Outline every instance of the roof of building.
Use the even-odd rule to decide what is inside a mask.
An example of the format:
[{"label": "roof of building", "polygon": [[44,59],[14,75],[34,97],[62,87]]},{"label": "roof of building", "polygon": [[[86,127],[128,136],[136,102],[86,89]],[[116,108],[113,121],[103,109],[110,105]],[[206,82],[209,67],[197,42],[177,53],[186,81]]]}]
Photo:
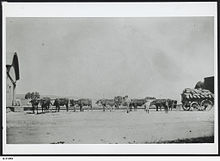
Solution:
[{"label": "roof of building", "polygon": [[210,77],[205,77],[204,80],[210,79],[210,80],[214,79],[214,76],[208,76]]},{"label": "roof of building", "polygon": [[15,71],[15,76],[16,80],[19,80],[20,76],[19,71],[19,66],[18,57],[16,52],[12,53],[7,53],[6,58],[6,63],[7,71],[9,72],[11,67],[13,66]]}]

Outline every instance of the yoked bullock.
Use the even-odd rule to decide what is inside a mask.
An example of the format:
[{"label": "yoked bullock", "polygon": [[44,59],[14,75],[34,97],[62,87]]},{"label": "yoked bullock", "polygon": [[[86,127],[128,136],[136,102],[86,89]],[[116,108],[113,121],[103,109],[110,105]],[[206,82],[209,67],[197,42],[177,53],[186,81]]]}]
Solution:
[{"label": "yoked bullock", "polygon": [[83,107],[86,106],[90,107],[91,111],[92,109],[92,100],[90,99],[80,99],[76,100],[72,99],[70,101],[70,105],[74,107],[74,111],[76,111],[75,107],[78,106],[80,107],[80,111],[83,111]]},{"label": "yoked bullock", "polygon": [[38,105],[40,104],[42,109],[42,113],[44,110],[49,110],[50,106],[51,104],[52,106],[51,99],[49,97],[45,97],[41,99],[33,99],[30,101],[32,105],[32,109],[34,114],[35,112],[35,108],[37,111],[38,114]]},{"label": "yoked bullock", "polygon": [[150,103],[150,106],[154,106],[152,105],[156,106],[156,111],[158,111],[159,107],[161,111],[162,107],[164,107],[165,111],[172,110],[174,107],[175,109],[177,105],[177,101],[176,100],[166,99],[157,99],[153,101]]}]

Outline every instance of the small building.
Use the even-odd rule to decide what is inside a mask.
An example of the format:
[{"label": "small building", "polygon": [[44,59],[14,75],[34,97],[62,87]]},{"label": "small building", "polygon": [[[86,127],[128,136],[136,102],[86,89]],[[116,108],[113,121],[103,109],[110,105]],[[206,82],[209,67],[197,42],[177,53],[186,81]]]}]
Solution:
[{"label": "small building", "polygon": [[19,71],[19,65],[17,53],[16,52],[14,53],[7,53],[6,58],[6,107],[12,106],[16,105],[16,97],[15,99],[16,93],[16,83],[19,79],[20,78]]},{"label": "small building", "polygon": [[208,77],[204,78],[204,88],[207,89],[213,93],[214,93],[214,76],[210,76],[212,77]]}]

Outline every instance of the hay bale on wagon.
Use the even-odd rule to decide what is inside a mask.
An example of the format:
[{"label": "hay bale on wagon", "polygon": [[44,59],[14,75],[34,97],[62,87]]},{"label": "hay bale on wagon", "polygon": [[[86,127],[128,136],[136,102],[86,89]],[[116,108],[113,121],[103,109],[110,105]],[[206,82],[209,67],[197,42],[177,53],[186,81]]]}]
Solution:
[{"label": "hay bale on wagon", "polygon": [[208,90],[206,89],[194,89],[186,88],[185,90],[184,88],[182,95],[181,93],[182,99],[183,109],[187,111],[191,109],[195,109],[203,111],[204,110],[206,110],[212,107],[214,103],[214,94]]}]

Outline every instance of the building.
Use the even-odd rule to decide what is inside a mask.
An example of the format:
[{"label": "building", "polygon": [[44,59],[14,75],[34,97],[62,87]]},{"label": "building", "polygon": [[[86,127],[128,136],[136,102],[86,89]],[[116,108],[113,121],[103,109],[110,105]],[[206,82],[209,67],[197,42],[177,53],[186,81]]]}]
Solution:
[{"label": "building", "polygon": [[207,89],[213,93],[214,93],[214,76],[210,76],[212,77],[208,77],[204,78],[204,88]]},{"label": "building", "polygon": [[12,106],[16,105],[16,97],[15,99],[16,93],[16,83],[19,79],[20,78],[19,71],[19,65],[17,53],[16,52],[14,53],[7,53],[6,58],[6,107]]},{"label": "building", "polygon": [[195,84],[195,89],[206,89],[210,91],[214,94],[214,76],[210,76],[212,77],[205,77],[203,82],[201,81],[197,82],[196,86]]}]

